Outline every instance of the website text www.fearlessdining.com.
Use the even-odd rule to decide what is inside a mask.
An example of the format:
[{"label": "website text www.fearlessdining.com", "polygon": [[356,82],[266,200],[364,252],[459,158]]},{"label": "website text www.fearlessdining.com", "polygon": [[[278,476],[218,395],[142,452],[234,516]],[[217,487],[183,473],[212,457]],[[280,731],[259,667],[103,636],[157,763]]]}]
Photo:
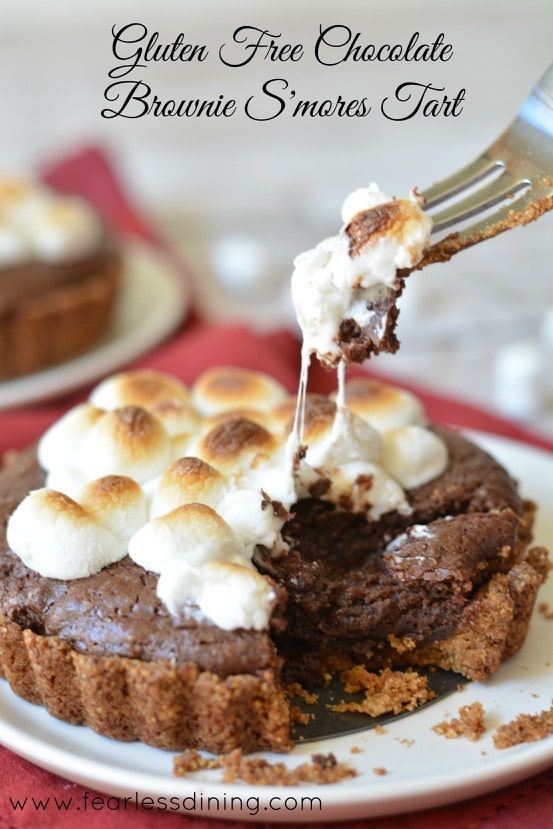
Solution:
[{"label": "website text www.fearlessdining.com", "polygon": [[322,800],[318,797],[302,796],[297,797],[290,795],[285,796],[275,795],[264,801],[256,795],[242,796],[223,793],[219,795],[209,795],[202,792],[196,792],[191,795],[182,797],[161,795],[153,797],[137,793],[123,797],[103,795],[86,791],[82,795],[65,797],[51,796],[37,798],[31,795],[20,798],[9,797],[8,801],[12,812],[33,812],[38,814],[51,811],[64,812],[124,812],[141,810],[216,814],[226,812],[242,813],[253,817],[261,812],[271,812],[284,811],[292,813],[305,811],[320,812],[323,808]]}]

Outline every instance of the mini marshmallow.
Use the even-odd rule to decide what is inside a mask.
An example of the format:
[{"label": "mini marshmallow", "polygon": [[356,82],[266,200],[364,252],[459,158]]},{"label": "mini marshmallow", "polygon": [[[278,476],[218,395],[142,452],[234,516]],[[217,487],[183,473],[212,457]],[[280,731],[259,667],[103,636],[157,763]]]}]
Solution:
[{"label": "mini marshmallow", "polygon": [[[321,435],[324,435],[333,424],[337,408],[335,402],[323,394],[306,394],[302,418],[302,423],[303,431],[302,436],[305,443],[309,444],[319,439]],[[289,432],[294,424],[295,411],[288,424],[288,430]]]},{"label": "mini marshmallow", "polygon": [[202,432],[208,432],[213,428],[230,420],[245,419],[256,423],[264,428],[268,429],[269,417],[265,411],[248,408],[242,408],[240,409],[232,409],[205,417],[202,422]]},{"label": "mini marshmallow", "polygon": [[37,455],[40,466],[46,471],[75,467],[79,467],[79,456],[82,445],[95,425],[104,414],[103,410],[88,403],[82,403],[72,408],[50,427],[42,436],[37,446]]},{"label": "mini marshmallow", "polygon": [[[348,227],[365,213],[385,204],[389,205],[392,209],[388,214],[388,220],[373,230],[361,250],[361,254],[370,250],[373,257],[378,249],[382,258],[378,270],[380,274],[386,270],[385,256],[388,260],[391,256],[394,269],[410,268],[417,264],[429,242],[432,225],[432,219],[422,211],[424,200],[416,190],[412,190],[408,198],[390,199],[379,191],[376,185],[372,184],[369,188],[357,190],[346,199],[342,208],[342,218]],[[358,287],[369,287],[365,275]]]},{"label": "mini marshmallow", "polygon": [[161,478],[153,495],[150,514],[152,518],[165,514],[182,505],[198,502],[215,508],[225,491],[225,481],[221,473],[207,463],[196,457],[182,457],[177,460],[166,469]]},{"label": "mini marshmallow", "polygon": [[364,377],[358,377],[345,382],[345,401],[349,410],[363,419],[380,432],[384,432],[397,427],[411,424],[422,425],[426,422],[424,411],[421,401],[412,393],[392,386],[375,379]]},{"label": "mini marshmallow", "polygon": [[32,492],[22,501],[10,517],[7,533],[8,543],[17,553],[25,565],[45,577],[65,580],[83,578],[93,574],[126,555],[126,544],[101,525],[77,502],[59,492],[44,488]]},{"label": "mini marshmallow", "polygon": [[24,178],[0,176],[0,209],[5,210],[18,203],[27,201],[33,198],[41,189],[41,185]]},{"label": "mini marshmallow", "polygon": [[92,392],[89,399],[92,404],[104,409],[110,410],[130,405],[152,410],[156,407],[171,404],[187,403],[189,399],[189,392],[185,385],[174,377],[159,371],[148,369],[143,369],[130,372],[124,372],[110,376],[98,384]]},{"label": "mini marshmallow", "polygon": [[222,630],[247,629],[264,630],[267,626],[275,599],[274,590],[258,572],[244,564],[214,561],[194,569],[176,562],[162,572],[158,581],[157,592],[159,597],[174,615],[186,609],[188,604],[197,605],[202,613]]},{"label": "mini marshmallow", "polygon": [[20,250],[28,261],[55,262],[84,257],[100,244],[104,232],[102,223],[97,213],[84,200],[71,196],[61,195],[34,181],[3,179],[0,183],[0,207],[4,224],[18,237]]},{"label": "mini marshmallow", "polygon": [[89,482],[82,488],[79,494],[78,501],[88,514],[115,536],[126,544],[133,534],[148,521],[148,513],[146,495],[140,486],[129,477],[113,475],[108,475]]},{"label": "mini marshmallow", "polygon": [[234,420],[226,421],[213,428],[205,434],[194,448],[196,454],[208,463],[225,474],[238,476],[249,469],[254,468],[266,462],[271,456],[275,448],[275,440],[269,432],[258,424],[246,419],[239,418]]},{"label": "mini marshmallow", "polygon": [[164,515],[152,519],[138,530],[129,541],[128,551],[131,558],[146,570],[161,573],[171,561],[182,561],[195,566],[202,564],[208,561],[221,560],[230,561],[242,555],[243,551],[228,524],[210,507],[203,504],[194,503],[183,505]]},{"label": "mini marshmallow", "polygon": [[170,401],[161,401],[152,406],[149,410],[157,417],[164,426],[170,437],[182,439],[185,435],[189,437],[199,430],[201,421],[199,416],[190,404],[185,401],[172,400]]},{"label": "mini marshmallow", "polygon": [[47,488],[60,492],[78,501],[81,490],[88,482],[86,477],[82,471],[77,467],[54,467],[46,476],[44,484]]},{"label": "mini marshmallow", "polygon": [[381,192],[378,186],[373,181],[368,187],[358,188],[347,196],[344,201],[341,210],[341,219],[346,226],[354,217],[360,213],[373,208],[390,200],[388,196]]},{"label": "mini marshmallow", "polygon": [[44,261],[53,262],[85,256],[101,243],[103,228],[99,217],[94,210],[81,199],[65,197],[50,200],[44,204],[44,209],[37,214],[28,232],[33,249],[37,258]]},{"label": "mini marshmallow", "polygon": [[0,222],[0,262],[3,267],[7,267],[18,264],[25,261],[28,256],[28,247],[25,240],[21,238],[19,233],[8,225]]},{"label": "mini marshmallow", "polygon": [[204,372],[196,381],[191,390],[192,400],[198,411],[205,416],[214,415],[232,409],[252,408],[266,410],[285,397],[287,393],[283,386],[271,377],[260,372],[234,367],[215,367]]},{"label": "mini marshmallow", "polygon": [[[358,191],[346,200],[343,213],[348,223],[334,236],[321,241],[316,248],[296,256],[291,282],[291,294],[297,318],[303,337],[303,350],[307,355],[316,354],[320,361],[329,365],[336,365],[342,358],[340,329],[343,321],[350,318],[363,329],[382,323],[376,342],[371,338],[373,347],[379,345],[378,341],[386,329],[386,320],[374,312],[375,304],[389,296],[393,303],[401,288],[398,278],[398,269],[414,267],[421,258],[430,241],[432,220],[421,208],[421,198],[413,191],[407,199],[389,199],[373,184],[364,191]],[[382,205],[387,206],[374,216],[363,214]]]},{"label": "mini marshmallow", "polygon": [[171,447],[171,458],[173,461],[191,454],[190,450],[195,440],[194,435],[184,433],[175,436],[170,439]]},{"label": "mini marshmallow", "polygon": [[340,507],[367,514],[371,519],[378,520],[385,514],[396,510],[405,514],[409,513],[410,509],[403,490],[399,484],[377,464],[361,460],[347,462],[341,465],[333,471],[328,492],[321,497],[336,504]]},{"label": "mini marshmallow", "polygon": [[272,407],[268,413],[268,423],[271,424],[271,428],[275,431],[287,433],[291,430],[297,405],[297,395],[290,395]]},{"label": "mini marshmallow", "polygon": [[388,431],[383,436],[383,447],[382,462],[384,467],[403,488],[408,489],[419,486],[432,480],[444,472],[448,463],[448,451],[446,445],[440,437],[428,429],[417,425],[409,425]]},{"label": "mini marshmallow", "polygon": [[252,489],[238,488],[225,493],[218,504],[218,511],[223,519],[232,527],[233,532],[243,545],[246,555],[251,557],[258,543],[270,549],[275,542],[279,531],[282,525],[282,519],[276,516],[271,505],[263,496],[259,489]]},{"label": "mini marshmallow", "polygon": [[315,420],[307,421],[303,439],[307,447],[305,455],[305,462],[315,468],[322,468],[326,470],[331,470],[347,462],[360,460],[373,461],[378,459],[381,451],[381,436],[367,422],[346,410],[338,409],[333,417],[321,417]]},{"label": "mini marshmallow", "polygon": [[87,477],[92,479],[112,474],[128,476],[142,483],[158,475],[168,466],[172,459],[170,438],[160,421],[144,409],[134,406],[126,406],[103,414],[93,426],[83,444],[80,459],[80,465]]}]

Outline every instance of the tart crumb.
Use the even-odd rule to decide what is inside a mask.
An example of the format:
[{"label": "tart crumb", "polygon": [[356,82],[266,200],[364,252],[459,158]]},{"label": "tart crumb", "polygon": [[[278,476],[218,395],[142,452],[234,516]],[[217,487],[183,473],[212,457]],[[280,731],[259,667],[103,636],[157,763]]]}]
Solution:
[{"label": "tart crumb", "polygon": [[283,762],[272,763],[262,758],[245,756],[239,748],[228,753],[219,755],[213,758],[205,758],[195,749],[185,751],[174,758],[173,770],[175,775],[181,777],[191,772],[203,769],[222,769],[221,782],[232,783],[239,780],[248,784],[292,786],[302,783],[332,784],[357,775],[356,771],[347,763],[339,762],[333,753],[323,754],[313,754],[310,761],[289,770]]},{"label": "tart crumb", "polygon": [[547,620],[553,620],[553,611],[550,606],[548,602],[542,601],[544,602],[539,603],[537,607],[538,612]]},{"label": "tart crumb", "polygon": [[175,776],[185,776],[186,774],[200,770],[215,769],[221,768],[220,760],[216,757],[204,757],[197,749],[185,749],[185,750],[174,758],[173,767]]},{"label": "tart crumb", "polygon": [[521,743],[535,742],[553,734],[553,706],[548,709],[534,715],[522,713],[509,723],[499,726],[493,735],[494,746],[498,749],[505,749]]},{"label": "tart crumb", "polygon": [[420,675],[414,671],[394,671],[389,668],[383,669],[379,674],[367,671],[364,666],[357,665],[342,672],[341,676],[346,693],[354,693],[361,690],[365,692],[365,699],[360,702],[349,702],[342,700],[339,704],[327,706],[330,710],[342,713],[347,712],[353,712],[364,713],[370,716],[375,717],[388,713],[398,714],[405,711],[413,710],[422,704],[434,698],[436,694],[428,686],[426,677]]},{"label": "tart crumb", "polygon": [[318,694],[311,692],[306,689],[298,682],[294,682],[285,686],[285,692],[288,697],[297,697],[303,700],[306,704],[311,705],[316,704],[319,698]]},{"label": "tart crumb", "polygon": [[386,775],[390,772],[384,767],[376,767],[372,769],[372,770],[375,775],[382,776]]},{"label": "tart crumb", "polygon": [[485,731],[484,716],[484,709],[481,702],[477,701],[476,702],[463,706],[458,711],[459,716],[448,721],[444,721],[432,726],[432,730],[448,739],[456,739],[460,737],[465,737],[474,742],[478,740]]},{"label": "tart crumb", "polygon": [[306,725],[316,717],[313,713],[304,712],[299,706],[292,705],[289,707],[290,713],[290,722],[294,724],[301,725]]}]

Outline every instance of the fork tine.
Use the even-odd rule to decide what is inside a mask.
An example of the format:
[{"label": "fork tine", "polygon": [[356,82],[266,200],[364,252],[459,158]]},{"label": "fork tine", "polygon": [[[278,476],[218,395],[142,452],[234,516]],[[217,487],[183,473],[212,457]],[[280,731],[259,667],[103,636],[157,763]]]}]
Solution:
[{"label": "fork tine", "polygon": [[447,261],[458,252],[482,241],[493,237],[513,227],[513,210],[517,212],[517,225],[524,225],[536,219],[538,215],[553,208],[553,197],[550,186],[547,181],[542,181],[528,188],[516,201],[516,208],[512,203],[504,204],[493,212],[493,216],[485,215],[478,220],[458,231],[445,236],[427,249],[416,269],[421,269],[431,263]]},{"label": "fork tine", "polygon": [[[505,225],[505,230],[510,227],[509,218],[510,220],[514,207],[512,203],[507,203],[493,213],[493,221],[488,217],[483,217],[478,221],[460,231],[459,235],[471,240],[474,236],[479,241],[483,234],[491,236],[496,235]],[[516,202],[516,210],[524,216],[524,209],[536,201],[536,193],[534,188],[528,188]],[[523,219],[519,224],[524,224]],[[533,218],[529,216],[529,222]]]},{"label": "fork tine", "polygon": [[503,202],[508,201],[510,210],[519,196],[531,186],[531,180],[527,178],[518,179],[505,170],[500,177],[471,195],[460,201],[457,201],[434,216],[433,233],[439,232],[455,224],[459,224]]},{"label": "fork tine", "polygon": [[425,189],[421,194],[425,200],[425,210],[429,210],[489,177],[504,166],[502,162],[483,155],[475,159],[470,163],[450,176]]},{"label": "fork tine", "polygon": [[[426,201],[425,209],[432,212],[433,234],[446,230],[450,231],[427,249],[417,269],[432,263],[446,261],[459,251],[514,227],[527,224],[553,208],[553,63],[524,102],[509,126],[481,155],[459,171],[421,192]],[[441,206],[438,211],[432,209]]]}]

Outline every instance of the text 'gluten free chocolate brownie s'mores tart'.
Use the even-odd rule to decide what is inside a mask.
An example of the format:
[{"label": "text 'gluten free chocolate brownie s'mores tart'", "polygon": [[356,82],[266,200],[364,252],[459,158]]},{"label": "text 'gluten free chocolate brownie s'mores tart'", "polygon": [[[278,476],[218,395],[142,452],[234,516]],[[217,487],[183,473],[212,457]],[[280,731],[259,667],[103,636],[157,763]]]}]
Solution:
[{"label": "text 'gluten free chocolate brownie s'mores tart'", "polygon": [[106,329],[111,315],[120,279],[121,263],[114,243],[96,212],[81,199],[61,195],[33,181],[0,178],[0,381],[24,375],[67,361],[93,346]]},{"label": "text 'gluten free chocolate brownie s'mores tart'", "polygon": [[[341,349],[340,318],[355,322],[356,345],[367,348],[367,333],[390,331],[388,325],[372,325],[374,285],[356,285],[359,274],[341,289],[343,307],[333,315],[339,329],[314,345],[308,333],[303,356],[316,352],[340,369],[337,395],[307,394],[302,380],[301,406],[279,383],[264,374],[231,367],[211,368],[188,388],[174,378],[150,370],[118,374],[98,384],[87,402],[72,409],[46,432],[36,447],[12,455],[0,476],[0,505],[4,528],[0,543],[0,665],[13,690],[58,717],[121,740],[138,739],[173,751],[192,746],[215,752],[290,749],[290,711],[283,684],[289,679],[316,685],[338,655],[373,668],[398,665],[436,665],[481,681],[493,673],[523,642],[538,588],[546,574],[546,552],[530,548],[533,506],[522,500],[507,472],[486,453],[460,436],[427,423],[420,401],[408,393],[364,377],[346,380],[344,368],[353,353]],[[394,210],[392,254],[400,268],[414,236]],[[336,261],[332,254],[307,271],[316,291],[326,284]],[[361,261],[345,267],[363,269],[375,259],[369,248],[374,234],[365,233]],[[364,202],[353,220],[372,225]],[[410,223],[421,209],[411,199],[405,206]],[[392,276],[383,292],[399,288]]]}]

